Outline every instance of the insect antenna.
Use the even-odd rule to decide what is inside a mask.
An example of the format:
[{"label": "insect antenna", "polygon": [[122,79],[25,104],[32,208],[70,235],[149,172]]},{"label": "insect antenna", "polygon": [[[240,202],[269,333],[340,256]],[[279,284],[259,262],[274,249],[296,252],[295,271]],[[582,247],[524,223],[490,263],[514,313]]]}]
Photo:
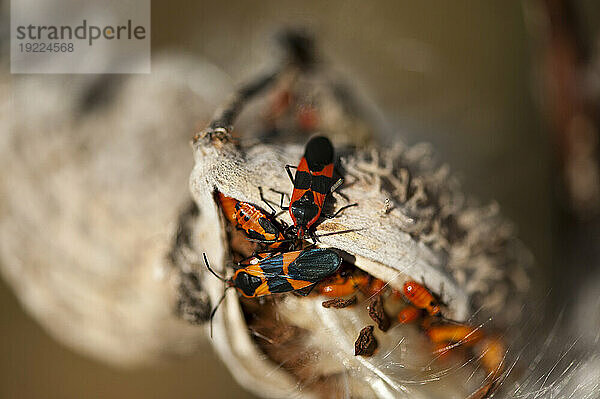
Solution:
[{"label": "insect antenna", "polygon": [[232,287],[229,280],[216,273],[210,266],[207,258],[206,253],[203,253],[204,262],[207,268],[213,275],[226,284],[226,286],[223,294],[211,312],[209,319],[210,319],[210,334],[211,340],[213,335],[213,319],[219,307],[225,298],[227,290]]},{"label": "insect antenna", "polygon": [[222,281],[226,283],[228,283],[228,280],[216,273],[210,266],[206,256],[206,253],[203,253],[204,262],[208,270],[216,277]]},{"label": "insect antenna", "polygon": [[232,286],[227,286],[229,287],[226,287],[223,294],[211,312],[210,317],[210,336],[212,340],[213,334],[213,320],[217,310],[225,298],[227,291]]}]

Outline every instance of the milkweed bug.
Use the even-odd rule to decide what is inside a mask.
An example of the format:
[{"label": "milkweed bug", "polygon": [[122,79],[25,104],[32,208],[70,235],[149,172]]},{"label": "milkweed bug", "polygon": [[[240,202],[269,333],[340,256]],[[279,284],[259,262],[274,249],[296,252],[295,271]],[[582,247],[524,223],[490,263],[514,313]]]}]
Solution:
[{"label": "milkweed bug", "polygon": [[373,278],[370,285],[368,289],[369,293],[369,295],[376,295],[380,293],[384,290],[387,285],[387,283],[382,280],[375,278]]},{"label": "milkweed bug", "polygon": [[484,340],[479,347],[481,364],[488,374],[486,379],[488,382],[468,398],[473,399],[477,399],[490,398],[493,393],[499,387],[502,380],[507,376],[501,377],[504,369],[504,363],[507,351],[503,341],[497,337],[492,337]]},{"label": "milkweed bug", "polygon": [[503,368],[504,359],[506,355],[506,349],[502,340],[497,337],[486,337],[484,330],[480,326],[474,327],[462,324],[434,324],[433,318],[429,317],[422,323],[428,337],[435,347],[434,351],[439,357],[443,357],[449,353],[454,348],[460,345],[464,345],[469,347],[474,346],[474,352],[479,353],[479,357],[481,364],[487,373],[486,381],[484,385],[475,392],[469,396],[469,399],[478,399],[489,398],[492,393],[498,388]]},{"label": "milkweed bug", "polygon": [[503,366],[507,351],[502,339],[497,337],[492,337],[486,339],[482,344],[480,348],[481,354],[481,362],[485,369],[492,378],[496,378],[503,370]]},{"label": "milkweed bug", "polygon": [[442,325],[436,325],[427,329],[426,334],[433,343],[448,343],[462,345],[471,345],[480,340],[483,336],[483,330],[478,327],[473,327],[465,325],[444,324]]},{"label": "milkweed bug", "polygon": [[280,42],[286,53],[286,58],[274,71],[261,76],[249,82],[240,88],[233,97],[222,107],[216,112],[207,128],[202,132],[194,136],[194,142],[206,137],[211,140],[215,138],[225,141],[231,140],[231,132],[235,121],[246,105],[254,98],[276,84],[286,72],[296,70],[304,71],[310,68],[314,63],[316,58],[314,44],[311,38],[300,32],[287,31],[281,37]]},{"label": "milkweed bug", "polygon": [[409,305],[400,310],[400,311],[397,316],[398,322],[402,324],[407,324],[412,322],[419,318],[421,314],[422,310],[415,307],[411,305]]},{"label": "milkweed bug", "polygon": [[364,294],[369,296],[378,294],[385,288],[385,282],[362,273],[357,273],[350,275],[342,275],[339,273],[324,281],[317,288],[319,294],[329,297],[340,297],[347,296],[354,293],[358,290]]},{"label": "milkweed bug", "polygon": [[[334,251],[327,249],[316,248],[303,250],[272,254],[263,253],[250,257],[239,263],[240,269],[236,270],[233,276],[227,279],[217,274],[210,266],[205,254],[203,254],[206,267],[211,273],[224,282],[228,288],[233,287],[246,298],[253,298],[280,293],[296,291],[303,295],[308,295],[310,287],[336,272],[342,261],[340,256]],[[212,332],[212,319],[225,294],[211,313],[211,334]]]},{"label": "milkweed bug", "polygon": [[299,290],[315,284],[334,273],[339,267],[341,263],[341,258],[334,250],[315,248],[274,254],[266,257],[264,253],[249,258],[239,263],[241,267],[234,274],[232,278],[228,279],[223,278],[212,271],[205,256],[204,260],[208,269],[219,278],[227,283],[228,287],[234,287],[244,296],[250,298]]},{"label": "milkweed bug", "polygon": [[235,199],[218,192],[217,197],[226,218],[235,226],[245,232],[247,236],[260,242],[264,242],[270,249],[279,249],[285,241],[284,230],[280,224],[274,219],[273,214],[270,215],[258,207],[247,202],[239,201]]},{"label": "milkweed bug", "polygon": [[[317,136],[310,139],[306,145],[304,154],[297,167],[286,165],[285,169],[294,187],[288,208],[283,206],[283,193],[280,205],[282,209],[289,211],[298,238],[302,239],[308,231],[316,241],[315,235],[309,230],[318,220],[322,212],[324,202],[327,195],[335,190],[342,182],[342,178],[334,183],[333,175],[334,169],[334,150],[330,140],[322,136]],[[331,218],[335,216],[345,209],[356,204],[351,204],[340,208]],[[290,168],[297,168],[295,175],[293,177]]]},{"label": "milkweed bug", "polygon": [[337,274],[318,286],[318,290],[319,294],[329,297],[340,297],[347,296],[356,292],[357,289],[369,287],[369,276],[361,274],[353,276],[344,276]]},{"label": "milkweed bug", "polygon": [[440,315],[440,307],[439,303],[430,291],[422,285],[414,281],[407,281],[403,287],[403,292],[407,299],[416,307],[420,309],[424,309],[429,315],[434,316]]}]

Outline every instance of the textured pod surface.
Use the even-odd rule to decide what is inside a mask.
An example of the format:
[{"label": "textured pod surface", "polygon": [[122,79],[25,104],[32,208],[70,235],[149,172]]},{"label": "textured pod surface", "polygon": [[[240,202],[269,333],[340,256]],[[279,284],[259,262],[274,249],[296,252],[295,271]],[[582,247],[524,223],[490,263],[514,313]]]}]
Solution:
[{"label": "textured pod surface", "polygon": [[174,316],[173,307],[176,299],[167,256],[177,225],[177,215],[189,199],[186,183],[192,164],[188,142],[194,125],[205,123],[227,85],[222,75],[211,66],[198,60],[168,59],[157,57],[152,76],[108,77],[85,75],[78,78],[55,76],[14,76],[10,82],[2,81],[0,133],[0,271],[13,288],[25,308],[61,342],[105,361],[123,365],[140,364],[177,353],[189,353],[202,341],[196,329]]},{"label": "textured pod surface", "polygon": [[[458,320],[466,320],[474,307],[483,309],[482,314],[491,315],[501,324],[507,309],[518,309],[524,299],[528,284],[526,254],[511,249],[519,246],[494,208],[478,208],[466,206],[446,168],[435,168],[426,147],[405,148],[400,144],[389,150],[374,149],[349,153],[341,158],[347,181],[341,195],[334,194],[335,201],[328,206],[336,209],[351,202],[358,202],[358,206],[348,209],[336,218],[323,221],[317,228],[317,235],[342,230],[353,230],[347,233],[323,236],[320,244],[341,250],[345,258],[359,268],[399,289],[406,280],[422,280],[447,303],[446,316]],[[352,356],[352,346],[359,326],[371,322],[362,307],[333,311],[324,309],[318,299],[287,296],[275,307],[277,316],[294,326],[308,331],[307,346],[314,351],[316,373],[327,379],[343,374],[342,382],[331,382],[358,396],[421,395],[428,397],[447,383],[431,384],[425,389],[420,383],[452,374],[450,378],[467,378],[458,372],[429,369],[423,366],[406,367],[405,355],[423,361],[423,341],[408,328],[398,326],[384,335],[376,333],[382,348],[372,359]],[[225,275],[230,258],[224,235],[214,235],[214,227],[223,223],[211,194],[216,190],[240,200],[260,204],[258,187],[262,186],[270,200],[277,202],[278,196],[266,189],[291,192],[291,185],[284,170],[284,164],[297,162],[303,152],[300,146],[256,145],[241,149],[228,141],[203,137],[194,143],[196,164],[189,183],[200,212],[196,244],[198,251],[207,253],[214,267]],[[253,389],[252,381],[262,378],[263,384],[255,389],[258,394],[276,397],[290,394],[298,383],[262,353],[251,336],[236,294],[229,291],[221,313],[215,316],[214,342],[221,356],[241,383]],[[204,272],[204,281],[214,303],[223,293],[223,283]],[[454,392],[450,397],[463,397],[474,391],[475,386]],[[512,321],[519,314],[511,313]]]}]

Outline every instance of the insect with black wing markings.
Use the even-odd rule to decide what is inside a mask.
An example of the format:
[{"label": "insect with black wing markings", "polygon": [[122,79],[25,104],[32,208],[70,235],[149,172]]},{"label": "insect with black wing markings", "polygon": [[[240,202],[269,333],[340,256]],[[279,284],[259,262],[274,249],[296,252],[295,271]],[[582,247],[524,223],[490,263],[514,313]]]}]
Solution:
[{"label": "insect with black wing markings", "polygon": [[[333,178],[334,166],[334,149],[329,139],[323,136],[315,136],[309,140],[306,145],[304,154],[297,167],[286,164],[285,168],[294,187],[288,207],[282,207],[283,197],[282,193],[280,207],[289,211],[298,238],[302,240],[307,232],[316,242],[316,237],[311,229],[321,215],[326,196],[337,189],[344,180],[340,179],[335,183]],[[330,217],[334,217],[344,209],[357,204],[351,204],[343,207]],[[290,168],[296,168],[295,177],[291,173]]]},{"label": "insect with black wing markings", "polygon": [[[329,249],[314,248],[296,251],[273,253],[261,253],[246,259],[237,264],[242,267],[237,270],[231,278],[227,279],[217,274],[209,265],[206,254],[203,254],[205,264],[208,270],[227,285],[227,289],[233,287],[246,298],[255,298],[279,293],[296,292],[302,295],[307,295],[315,284],[332,275],[338,270],[342,262],[341,258],[337,253]],[[212,335],[212,319],[225,295],[224,294],[211,313],[211,337]]]},{"label": "insect with black wing markings", "polygon": [[[218,192],[216,196],[225,216],[235,227],[244,231],[248,237],[262,243],[268,248],[272,250],[279,249],[288,241],[284,235],[284,229],[279,222],[275,220],[274,213],[269,214],[260,208],[248,202],[241,201]],[[268,206],[269,204],[265,201]]]}]

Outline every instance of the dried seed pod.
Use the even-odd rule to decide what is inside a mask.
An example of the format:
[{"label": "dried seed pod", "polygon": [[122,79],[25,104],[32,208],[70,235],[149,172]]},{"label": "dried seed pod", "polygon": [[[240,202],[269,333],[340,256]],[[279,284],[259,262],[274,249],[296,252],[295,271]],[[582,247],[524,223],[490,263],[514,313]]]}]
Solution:
[{"label": "dried seed pod", "polygon": [[[176,235],[177,217],[191,201],[186,184],[193,164],[189,149],[190,130],[196,124],[204,125],[226,92],[231,89],[226,76],[213,65],[197,58],[155,54],[152,75],[58,75],[52,76],[32,75],[13,78],[0,66],[0,210],[0,274],[14,292],[23,308],[55,338],[74,350],[108,363],[131,367],[194,352],[204,340],[197,327],[184,322],[174,314],[179,286],[187,290],[188,299],[182,311],[200,322],[210,313],[206,291],[192,281],[179,278],[193,270],[183,264],[195,257],[191,252],[179,251],[174,258],[182,262],[177,274],[172,272],[170,249]],[[197,306],[186,307],[193,296]]]},{"label": "dried seed pod", "polygon": [[[423,148],[408,148],[398,145],[386,150],[357,151],[341,158],[348,185],[341,191],[348,199],[334,193],[332,209],[357,201],[357,207],[347,209],[338,217],[320,222],[316,230],[321,246],[336,248],[347,261],[397,290],[407,281],[424,279],[428,287],[448,305],[443,312],[445,317],[463,321],[470,313],[469,301],[501,316],[504,309],[522,301],[527,278],[520,264],[507,253],[494,264],[498,252],[491,252],[485,263],[491,270],[483,269],[476,274],[469,274],[470,262],[482,261],[480,249],[488,245],[514,245],[512,239],[498,242],[499,236],[472,236],[469,229],[482,227],[470,222],[474,215],[481,215],[483,210],[465,207],[444,169],[435,169]],[[303,344],[295,343],[293,355],[287,346],[278,345],[275,357],[273,347],[266,351],[263,341],[259,345],[248,329],[248,308],[240,305],[236,294],[230,291],[214,320],[214,346],[239,382],[250,388],[257,379],[261,379],[260,396],[281,397],[297,389],[298,381],[303,384],[305,395],[317,392],[316,380],[337,381],[334,376],[345,374],[352,393],[363,392],[364,396],[385,396],[385,392],[398,394],[406,389],[415,395],[438,389],[433,381],[425,386],[407,388],[403,380],[431,378],[435,373],[405,369],[390,377],[390,364],[403,364],[394,349],[401,342],[404,349],[411,348],[411,359],[426,365],[423,355],[432,351],[416,349],[428,343],[422,333],[410,334],[416,327],[399,326],[378,337],[380,350],[368,358],[352,356],[356,332],[370,321],[365,307],[357,306],[334,312],[324,309],[318,296],[302,297],[286,296],[276,301],[274,313],[279,323],[303,328]],[[279,196],[270,190],[290,192],[291,185],[284,170],[285,164],[297,162],[304,148],[297,145],[269,145],[237,146],[225,136],[199,135],[193,144],[196,163],[189,185],[200,210],[195,237],[196,251],[206,251],[214,267],[225,274],[231,257],[223,222],[213,196],[215,190],[239,200],[260,203],[258,186],[262,186],[268,201],[279,202]],[[223,283],[201,270],[204,284],[214,304],[223,293]],[[487,298],[495,296],[485,287],[503,287],[502,305]],[[307,379],[305,372],[290,366],[299,362],[304,365],[301,370],[312,369],[313,377]],[[523,280],[520,286],[510,285],[516,269]],[[288,359],[288,366],[273,371],[275,364]],[[497,226],[496,218],[489,214],[486,223]],[[456,397],[466,396],[464,388],[457,388]],[[448,378],[470,379],[457,373]],[[384,381],[385,389],[372,382],[376,380]],[[273,342],[280,341],[275,334],[267,338]],[[343,234],[325,235],[341,230],[349,232]],[[455,246],[462,248],[460,254],[454,255]],[[343,364],[354,364],[348,372]],[[307,366],[306,356],[314,361]],[[281,217],[289,224],[288,214]],[[410,178],[401,178],[409,170]],[[318,392],[324,392],[320,383]]]},{"label": "dried seed pod", "polygon": [[[498,259],[491,259],[498,251],[486,252],[484,248],[508,244],[495,233],[486,236],[469,234],[482,223],[475,223],[469,218],[482,212],[465,206],[446,168],[436,168],[425,147],[408,148],[398,144],[388,149],[347,149],[339,160],[347,183],[340,192],[330,196],[324,208],[337,209],[353,203],[359,203],[333,219],[323,220],[316,228],[320,247],[333,247],[346,261],[376,279],[372,288],[378,292],[387,285],[399,292],[405,283],[421,277],[446,305],[443,316],[462,321],[470,314],[470,301],[493,312],[510,303],[517,306],[523,300],[518,288],[526,287],[527,276],[522,272],[516,279],[511,274],[523,268],[506,254]],[[318,296],[301,297],[286,295],[260,301],[239,301],[233,290],[225,294],[222,281],[201,269],[203,284],[214,304],[224,297],[223,311],[214,318],[214,346],[239,382],[261,396],[280,397],[295,393],[301,388],[304,395],[330,396],[388,397],[403,394],[411,397],[449,395],[463,398],[478,387],[465,366],[451,373],[430,368],[431,356],[425,337],[414,327],[400,325],[374,340],[373,327],[362,329],[373,316],[383,330],[387,328],[382,304],[376,302],[369,308],[357,306],[332,312],[324,308]],[[229,133],[234,119],[250,96],[271,85],[285,74],[282,70],[244,87],[217,115],[207,129],[196,135],[193,142],[195,166],[190,179],[191,192],[200,210],[194,235],[196,252],[207,252],[215,268],[225,274],[233,256],[222,216],[214,199],[215,191],[237,200],[256,204],[263,200],[278,203],[280,193],[290,192],[292,187],[284,170],[285,165],[298,162],[304,152],[302,147],[292,144],[270,145],[258,143],[234,144]],[[435,384],[441,377],[467,381],[451,393],[445,384]],[[339,115],[326,134],[337,138],[335,132],[345,125],[347,115]],[[502,304],[490,302],[490,283],[504,295]],[[469,273],[470,268],[482,260],[489,269],[477,274]],[[294,340],[283,340],[284,331],[303,331]],[[497,227],[497,220],[492,216],[484,225]],[[288,225],[292,224],[288,213],[281,216]],[[326,116],[330,109],[320,108],[320,117]],[[407,381],[429,382],[408,386]],[[522,286],[506,285],[518,280]],[[355,351],[369,356],[352,356]],[[363,329],[357,342],[355,333]],[[415,365],[409,368],[406,357]],[[357,136],[347,135],[350,141]]]}]

